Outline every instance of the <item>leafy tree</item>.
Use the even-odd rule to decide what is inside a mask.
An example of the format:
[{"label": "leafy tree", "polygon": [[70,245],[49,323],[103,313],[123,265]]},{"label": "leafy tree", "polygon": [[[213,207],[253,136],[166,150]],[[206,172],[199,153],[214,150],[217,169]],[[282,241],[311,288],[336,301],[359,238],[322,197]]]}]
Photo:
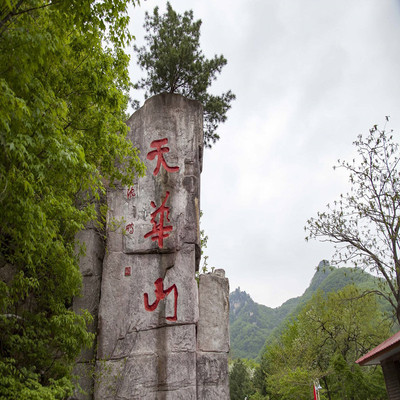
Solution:
[{"label": "leafy tree", "polygon": [[390,325],[379,310],[375,296],[371,295],[361,298],[359,290],[353,286],[349,286],[338,292],[323,296],[322,292],[318,292],[300,313],[297,320],[291,323],[276,342],[267,347],[263,360],[268,392],[272,399],[294,399],[310,397],[311,386],[314,379],[319,379],[322,386],[321,397],[333,400],[351,399],[358,400],[387,398],[381,368],[360,368],[354,361],[385,339],[390,334]]},{"label": "leafy tree", "polygon": [[[257,358],[265,345],[271,338],[277,336],[284,329],[287,320],[295,318],[316,291],[320,289],[325,293],[340,290],[350,284],[354,284],[363,291],[379,289],[381,281],[378,277],[369,274],[358,268],[333,268],[325,261],[320,263],[308,287],[304,292],[302,296],[290,299],[280,306],[274,309],[255,303],[248,294],[237,289],[230,293],[230,337],[231,349],[230,354],[232,358]],[[378,301],[383,312],[390,313],[390,304],[379,296]]]},{"label": "leafy tree", "polygon": [[249,397],[248,400],[268,400],[270,399],[269,396],[265,396],[261,394],[261,393],[257,391],[258,392],[256,392]]},{"label": "leafy tree", "polygon": [[267,395],[266,377],[268,369],[268,366],[266,358],[264,352],[261,352],[260,363],[256,365],[255,371],[253,377],[253,386],[256,391],[257,397],[264,398],[269,398]]},{"label": "leafy tree", "polygon": [[219,139],[216,129],[220,123],[226,120],[226,113],[230,108],[231,101],[235,99],[235,95],[230,91],[218,96],[207,93],[208,89],[227,61],[223,56],[215,56],[211,59],[206,59],[201,50],[199,41],[201,20],[193,21],[193,11],[187,11],[182,15],[176,14],[168,1],[165,15],[160,15],[158,7],[154,9],[152,17],[146,11],[144,28],[148,31],[145,39],[147,45],[139,48],[135,46],[134,48],[138,55],[138,65],[147,73],[147,77],[142,79],[137,83],[137,87],[146,90],[145,97],[163,92],[178,93],[188,98],[200,101],[203,105],[205,126],[204,130],[205,136],[204,143],[208,148]]},{"label": "leafy tree", "polygon": [[294,322],[286,329],[275,343],[268,345],[262,359],[263,372],[266,386],[264,390],[271,396],[271,399],[280,399],[287,400],[309,398],[311,383],[318,375],[313,366],[308,349],[299,341],[299,326],[297,322]]},{"label": "leafy tree", "polygon": [[233,364],[231,370],[229,374],[230,394],[231,400],[242,400],[251,395],[254,391],[252,387],[250,368],[246,364],[244,360],[240,359],[236,359]]},{"label": "leafy tree", "polygon": [[331,242],[336,244],[335,262],[353,262],[356,266],[373,271],[383,279],[381,287],[376,291],[389,302],[399,323],[400,321],[400,191],[400,171],[398,145],[393,138],[392,131],[388,132],[385,127],[381,130],[375,125],[366,137],[360,135],[354,143],[357,149],[358,157],[351,162],[339,161],[339,167],[344,169],[348,172],[351,185],[351,191],[345,195],[341,195],[339,201],[335,201],[332,207],[328,206],[328,211],[318,213],[317,218],[312,218],[307,221],[308,239],[312,238]]},{"label": "leafy tree", "polygon": [[87,313],[75,314],[70,308],[72,298],[80,293],[81,279],[77,260],[75,234],[96,217],[95,205],[105,192],[105,182],[111,184],[117,180],[124,184],[130,183],[136,173],[143,174],[143,167],[130,143],[126,139],[125,111],[127,104],[127,92],[130,84],[127,71],[128,59],[122,48],[130,39],[127,29],[127,1],[123,0],[7,0],[0,5],[0,279],[0,398],[25,399],[63,399],[72,393],[71,368],[82,347],[91,345],[93,338],[85,329],[91,317]]}]

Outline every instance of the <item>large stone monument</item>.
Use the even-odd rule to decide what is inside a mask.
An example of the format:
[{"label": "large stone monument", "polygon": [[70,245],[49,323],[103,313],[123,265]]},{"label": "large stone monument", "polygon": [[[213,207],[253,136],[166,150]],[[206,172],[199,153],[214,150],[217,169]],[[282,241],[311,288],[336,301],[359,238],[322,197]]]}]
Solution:
[{"label": "large stone monument", "polygon": [[[87,353],[79,362],[77,372],[88,366],[90,356],[96,359],[94,380],[81,379],[81,386],[87,390],[94,384],[94,399],[137,400],[164,399],[178,400],[203,399],[229,399],[227,357],[229,350],[229,286],[222,269],[213,274],[201,275],[199,285],[195,278],[200,258],[199,215],[200,181],[203,147],[203,110],[201,104],[178,95],[162,94],[151,98],[126,122],[130,128],[129,138],[139,150],[147,168],[146,176],[138,179],[129,186],[110,188],[107,193],[108,214],[107,219],[106,246],[100,272],[97,262],[102,255],[91,231],[86,231],[80,236],[83,241],[89,240],[88,253],[81,263],[83,272],[87,271],[84,286],[90,277],[97,285],[93,290],[86,289],[79,305],[84,306],[86,302],[94,313],[98,311],[97,328],[98,336],[96,353]],[[81,395],[76,397],[90,399],[90,395]],[[95,267],[87,266],[95,261]]]}]

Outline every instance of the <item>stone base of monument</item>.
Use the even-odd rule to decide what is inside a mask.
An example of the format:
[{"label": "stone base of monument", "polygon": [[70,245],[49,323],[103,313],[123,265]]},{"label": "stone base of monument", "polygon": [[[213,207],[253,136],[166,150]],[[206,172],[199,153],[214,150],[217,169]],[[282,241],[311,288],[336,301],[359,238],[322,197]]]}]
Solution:
[{"label": "stone base of monument", "polygon": [[171,399],[196,399],[196,363],[195,340],[195,325],[183,325],[181,326],[171,326],[134,333],[114,356],[118,355],[122,358],[99,362],[97,367],[101,370],[95,392],[96,399]]},{"label": "stone base of monument", "polygon": [[[196,378],[195,374],[196,362],[196,348],[195,344],[196,328],[194,324],[167,326],[149,330],[132,332],[119,340],[111,358],[97,362],[99,378],[96,384],[95,398],[102,399],[126,399],[157,398],[157,392],[163,393],[180,391],[187,393],[196,392]],[[101,376],[107,377],[107,381]]]},{"label": "stone base of monument", "polygon": [[152,400],[169,399],[173,400],[186,399],[212,400],[229,399],[228,353],[229,349],[229,283],[221,269],[212,274],[201,275],[199,285],[199,302],[200,316],[197,324],[184,324],[165,326],[152,329],[130,332],[118,339],[110,356],[97,361],[95,399],[114,400],[134,400],[145,399]]}]

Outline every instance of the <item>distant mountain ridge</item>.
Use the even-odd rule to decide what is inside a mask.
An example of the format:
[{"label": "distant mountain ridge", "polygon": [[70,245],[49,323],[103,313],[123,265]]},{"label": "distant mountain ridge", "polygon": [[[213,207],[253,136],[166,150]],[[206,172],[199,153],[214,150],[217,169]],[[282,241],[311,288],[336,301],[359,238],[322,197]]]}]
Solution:
[{"label": "distant mountain ridge", "polygon": [[332,268],[327,261],[323,260],[320,263],[308,287],[302,295],[288,300],[279,307],[275,308],[271,308],[257,303],[253,301],[250,295],[238,288],[230,294],[230,327],[231,357],[236,358],[244,358],[255,359],[264,346],[266,340],[277,332],[288,318],[296,316],[301,309],[311,298],[314,293],[320,289],[326,293],[340,290],[350,284],[354,284],[362,289],[375,288],[379,281],[379,279],[359,269],[349,268]]}]

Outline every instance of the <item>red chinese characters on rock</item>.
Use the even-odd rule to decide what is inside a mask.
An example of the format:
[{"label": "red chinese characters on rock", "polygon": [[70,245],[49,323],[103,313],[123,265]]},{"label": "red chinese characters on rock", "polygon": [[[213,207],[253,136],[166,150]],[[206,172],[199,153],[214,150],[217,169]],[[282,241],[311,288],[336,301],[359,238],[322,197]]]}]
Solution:
[{"label": "red chinese characters on rock", "polygon": [[[166,196],[161,206],[154,211],[151,215],[151,222],[153,225],[153,229],[144,235],[144,238],[147,238],[151,236],[151,241],[157,241],[160,248],[163,248],[163,240],[169,236],[169,232],[173,230],[172,225],[164,226],[165,219],[170,223],[169,214],[170,214],[169,207],[164,206],[171,192],[167,191]],[[156,204],[151,200],[151,206],[156,209]],[[156,218],[157,214],[160,214],[159,218],[159,222],[157,224]]]},{"label": "red chinese characters on rock", "polygon": [[134,232],[134,225],[135,224],[131,223],[127,225],[126,226],[126,230],[129,234],[133,234]]},{"label": "red chinese characters on rock", "polygon": [[164,153],[168,153],[170,151],[169,147],[161,147],[168,143],[168,138],[163,139],[155,140],[149,146],[157,150],[150,151],[147,155],[147,160],[154,160],[155,157],[157,157],[157,163],[156,167],[153,172],[153,175],[156,176],[160,170],[161,164],[167,172],[175,172],[179,171],[179,167],[177,166],[172,167],[168,166],[164,158]]},{"label": "red chinese characters on rock", "polygon": [[131,198],[135,197],[136,194],[135,193],[134,187],[132,185],[127,191],[127,199],[131,199]]},{"label": "red chinese characters on rock", "polygon": [[163,278],[159,278],[154,282],[155,288],[155,292],[156,300],[150,305],[148,301],[148,293],[144,293],[144,306],[147,311],[154,311],[157,307],[160,301],[165,299],[173,290],[174,292],[174,315],[165,318],[169,321],[177,321],[177,308],[178,292],[177,288],[175,284],[165,290],[164,291],[164,287]]}]

